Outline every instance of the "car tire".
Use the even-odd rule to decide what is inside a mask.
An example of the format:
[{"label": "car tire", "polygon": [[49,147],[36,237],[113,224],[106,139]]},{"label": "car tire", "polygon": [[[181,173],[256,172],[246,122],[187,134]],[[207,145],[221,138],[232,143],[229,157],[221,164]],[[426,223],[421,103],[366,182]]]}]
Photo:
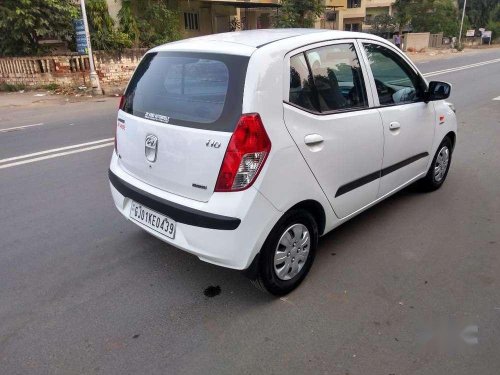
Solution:
[{"label": "car tire", "polygon": [[292,291],[303,281],[310,269],[314,260],[319,236],[317,223],[314,218],[308,211],[301,209],[294,209],[285,214],[274,227],[262,247],[258,261],[257,278],[251,281],[257,288],[277,296],[285,295]]},{"label": "car tire", "polygon": [[432,163],[427,174],[420,182],[420,186],[423,191],[431,192],[440,188],[444,183],[448,174],[452,159],[453,146],[450,138],[446,137],[440,144],[432,161]]}]

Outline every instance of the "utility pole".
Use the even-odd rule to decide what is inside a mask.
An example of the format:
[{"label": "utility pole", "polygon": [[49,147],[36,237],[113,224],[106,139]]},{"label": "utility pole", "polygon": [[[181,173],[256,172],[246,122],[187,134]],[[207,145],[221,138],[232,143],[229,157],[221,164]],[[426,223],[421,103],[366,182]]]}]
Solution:
[{"label": "utility pole", "polygon": [[459,43],[458,44],[460,48],[461,46],[461,40],[462,36],[463,28],[464,21],[466,8],[467,0],[464,0],[464,2],[462,16],[460,30],[459,39]]},{"label": "utility pole", "polygon": [[90,81],[92,86],[93,94],[98,95],[102,95],[102,90],[100,86],[99,78],[96,72],[93,57],[91,43],[89,30],[86,11],[85,4],[85,0],[80,0],[80,2],[85,31],[89,61],[90,69]]}]

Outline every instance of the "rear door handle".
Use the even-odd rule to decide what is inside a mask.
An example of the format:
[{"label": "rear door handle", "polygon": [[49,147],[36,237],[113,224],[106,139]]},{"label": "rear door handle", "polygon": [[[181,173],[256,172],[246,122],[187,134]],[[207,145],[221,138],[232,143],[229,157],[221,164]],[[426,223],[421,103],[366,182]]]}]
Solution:
[{"label": "rear door handle", "polygon": [[391,124],[390,122],[389,129],[392,130],[397,130],[401,128],[401,126],[399,122],[392,122]]},{"label": "rear door handle", "polygon": [[304,140],[305,144],[309,145],[313,145],[321,143],[325,140],[324,139],[321,135],[317,134],[311,134],[306,136],[305,136]]}]

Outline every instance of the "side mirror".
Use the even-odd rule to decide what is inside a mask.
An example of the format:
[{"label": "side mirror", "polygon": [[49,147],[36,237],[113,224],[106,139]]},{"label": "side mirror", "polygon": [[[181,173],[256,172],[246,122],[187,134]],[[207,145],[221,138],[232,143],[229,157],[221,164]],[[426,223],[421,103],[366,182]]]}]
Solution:
[{"label": "side mirror", "polygon": [[451,85],[447,83],[438,81],[433,81],[429,83],[429,87],[426,93],[426,102],[441,100],[444,100],[450,97],[451,91]]}]

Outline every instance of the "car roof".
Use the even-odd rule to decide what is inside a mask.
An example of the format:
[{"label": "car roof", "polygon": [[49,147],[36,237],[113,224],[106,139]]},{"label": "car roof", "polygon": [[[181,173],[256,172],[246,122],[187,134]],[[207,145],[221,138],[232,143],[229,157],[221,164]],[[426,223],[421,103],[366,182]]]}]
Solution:
[{"label": "car roof", "polygon": [[268,29],[250,30],[213,34],[190,39],[193,41],[215,41],[241,44],[250,47],[259,48],[265,45],[281,40],[309,34],[324,32],[326,30],[316,29],[300,29]]},{"label": "car roof", "polygon": [[314,41],[329,40],[352,38],[361,38],[383,40],[371,34],[353,32],[319,29],[308,29],[292,28],[290,29],[266,29],[239,31],[215,34],[180,40],[172,43],[168,43],[157,47],[152,50],[154,52],[181,50],[182,51],[201,51],[225,53],[232,53],[240,55],[250,55],[257,49],[267,46],[272,46],[278,42],[282,41],[291,42],[299,46],[304,43],[308,44]]}]

